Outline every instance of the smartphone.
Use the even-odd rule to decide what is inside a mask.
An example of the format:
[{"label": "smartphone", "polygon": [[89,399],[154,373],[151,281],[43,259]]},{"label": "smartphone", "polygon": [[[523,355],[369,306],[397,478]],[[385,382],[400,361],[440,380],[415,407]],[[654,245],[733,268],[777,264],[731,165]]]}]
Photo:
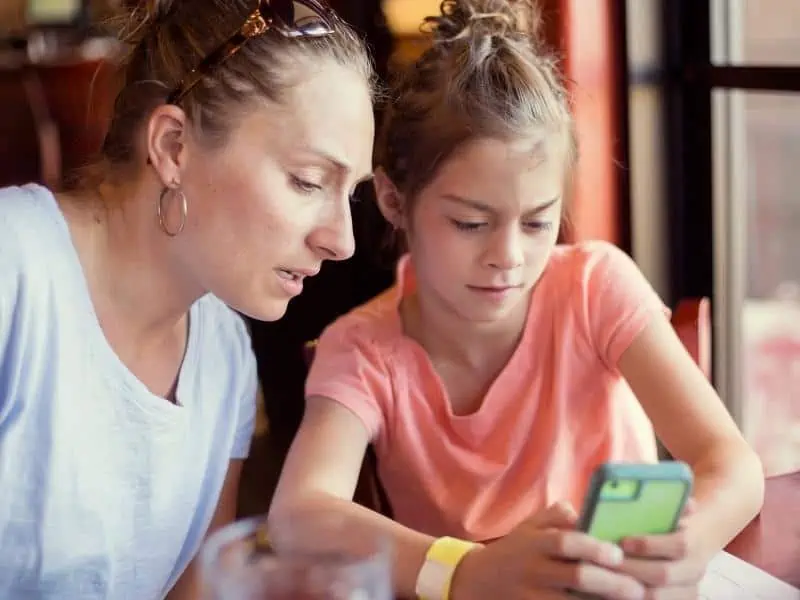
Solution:
[{"label": "smartphone", "polygon": [[693,477],[691,468],[681,461],[663,461],[658,463],[648,464],[624,463],[608,463],[600,465],[593,474],[579,520],[579,529],[603,541],[618,543],[626,537],[665,534],[674,532],[692,491]]}]

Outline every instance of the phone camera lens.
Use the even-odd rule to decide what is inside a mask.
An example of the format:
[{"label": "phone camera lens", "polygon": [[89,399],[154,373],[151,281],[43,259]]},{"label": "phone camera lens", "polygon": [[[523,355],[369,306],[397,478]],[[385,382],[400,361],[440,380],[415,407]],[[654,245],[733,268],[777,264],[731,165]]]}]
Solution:
[{"label": "phone camera lens", "polygon": [[611,480],[610,485],[611,488],[614,489],[618,488],[619,484],[618,480],[614,479],[615,480]]}]

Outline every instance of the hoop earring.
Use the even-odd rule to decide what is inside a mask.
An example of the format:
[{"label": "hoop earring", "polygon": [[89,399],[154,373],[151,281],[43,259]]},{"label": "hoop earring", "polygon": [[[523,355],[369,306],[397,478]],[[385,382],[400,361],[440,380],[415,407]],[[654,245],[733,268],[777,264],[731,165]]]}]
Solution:
[{"label": "hoop earring", "polygon": [[[186,197],[180,188],[172,189],[165,186],[160,195],[157,204],[157,215],[160,227],[168,237],[175,237],[183,231],[186,224],[188,213],[188,205]],[[181,216],[180,223],[176,231],[172,231],[168,228],[165,217],[165,212],[163,206],[164,200],[171,191],[180,195],[180,200]]]}]

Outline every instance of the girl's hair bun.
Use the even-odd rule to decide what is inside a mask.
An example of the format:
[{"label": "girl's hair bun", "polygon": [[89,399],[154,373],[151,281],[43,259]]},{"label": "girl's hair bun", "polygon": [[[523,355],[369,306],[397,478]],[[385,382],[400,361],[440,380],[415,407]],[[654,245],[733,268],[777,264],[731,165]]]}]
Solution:
[{"label": "girl's hair bun", "polygon": [[447,43],[459,40],[476,41],[481,38],[492,37],[506,38],[523,36],[535,38],[541,23],[541,13],[535,3],[518,0],[443,0],[440,5],[440,15],[425,18],[422,27],[423,31],[431,33],[436,43]]}]

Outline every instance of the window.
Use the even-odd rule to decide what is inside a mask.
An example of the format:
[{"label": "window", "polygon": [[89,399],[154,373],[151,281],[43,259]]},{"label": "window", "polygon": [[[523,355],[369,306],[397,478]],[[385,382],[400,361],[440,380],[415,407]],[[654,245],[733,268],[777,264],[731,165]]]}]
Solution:
[{"label": "window", "polygon": [[711,59],[724,76],[738,65],[747,65],[732,72],[742,79],[722,89],[712,86],[712,149],[715,168],[714,202],[716,259],[719,266],[714,295],[722,305],[717,323],[728,330],[717,338],[725,343],[719,354],[718,369],[746,436],[761,455],[768,476],[800,468],[800,260],[800,66],[800,32],[788,24],[800,14],[800,5],[790,0],[717,0],[711,4]]},{"label": "window", "polygon": [[714,64],[778,65],[800,65],[800,36],[796,24],[800,15],[800,4],[792,0],[723,0],[724,4],[720,4],[720,0],[712,3],[713,19],[723,27],[715,33],[715,45],[727,37],[730,43],[724,55],[712,56]]},{"label": "window", "polygon": [[[800,15],[800,4],[794,0],[649,0],[661,22],[662,54],[647,78],[632,68],[632,94],[653,86],[663,104],[666,202],[662,206],[666,219],[668,300],[694,296],[711,296],[714,316],[714,383],[745,434],[761,455],[768,476],[800,468],[800,30],[792,26]],[[632,163],[632,180],[636,179],[636,163]]]}]

